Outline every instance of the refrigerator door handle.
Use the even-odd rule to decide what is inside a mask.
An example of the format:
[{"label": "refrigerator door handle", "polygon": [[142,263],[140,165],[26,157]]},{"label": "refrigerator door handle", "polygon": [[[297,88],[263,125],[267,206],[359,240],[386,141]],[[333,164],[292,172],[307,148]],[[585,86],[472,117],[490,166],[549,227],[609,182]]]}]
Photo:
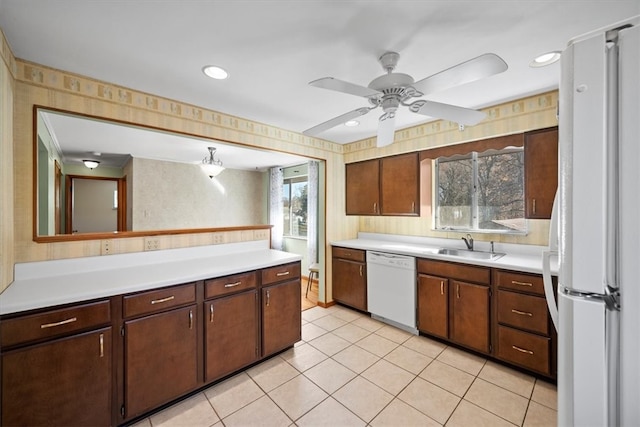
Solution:
[{"label": "refrigerator door handle", "polygon": [[550,260],[551,256],[557,256],[557,252],[553,251],[543,251],[542,254],[543,280],[545,296],[550,315],[557,332],[558,328],[558,307],[552,281],[550,266]]}]

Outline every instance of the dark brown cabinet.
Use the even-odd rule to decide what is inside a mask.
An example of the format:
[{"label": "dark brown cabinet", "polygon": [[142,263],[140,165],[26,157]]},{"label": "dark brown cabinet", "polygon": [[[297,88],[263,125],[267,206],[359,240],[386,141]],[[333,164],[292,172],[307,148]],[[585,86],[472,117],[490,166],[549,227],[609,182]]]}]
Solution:
[{"label": "dark brown cabinet", "polygon": [[262,320],[262,355],[267,356],[291,346],[301,339],[301,296],[300,263],[294,263],[262,270],[261,308]]},{"label": "dark brown cabinet", "polygon": [[525,217],[532,219],[550,219],[553,203],[557,188],[558,168],[558,128],[554,127],[525,133],[524,139],[525,179]]},{"label": "dark brown cabinet", "polygon": [[333,247],[332,252],[333,259],[332,264],[332,297],[336,301],[362,311],[367,311],[367,286],[366,263],[366,252],[361,250],[352,249],[337,247]]},{"label": "dark brown cabinet", "polygon": [[448,299],[449,289],[449,283],[448,279],[440,277],[436,277],[423,274],[418,274],[418,327],[423,332],[443,338],[449,338],[449,313],[448,309],[449,305]]},{"label": "dark brown cabinet", "polygon": [[488,286],[475,284],[452,280],[450,286],[452,295],[450,296],[451,304],[451,324],[450,339],[457,343],[478,351],[485,353],[490,353],[490,289]]},{"label": "dark brown cabinet", "polygon": [[379,159],[347,164],[345,173],[346,181],[346,215],[376,215],[380,214],[380,201],[379,180],[380,172]]}]

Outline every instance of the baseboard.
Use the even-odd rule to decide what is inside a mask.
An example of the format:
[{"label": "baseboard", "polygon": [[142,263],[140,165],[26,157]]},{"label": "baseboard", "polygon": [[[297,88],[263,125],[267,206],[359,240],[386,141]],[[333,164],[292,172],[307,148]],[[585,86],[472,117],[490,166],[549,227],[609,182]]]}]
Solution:
[{"label": "baseboard", "polygon": [[[317,285],[319,283],[318,280],[319,279],[312,279],[312,283],[316,284]],[[303,276],[300,276],[308,282],[309,280],[308,276],[301,275]]]},{"label": "baseboard", "polygon": [[336,304],[336,302],[335,301],[331,301],[327,303],[319,301],[318,300],[317,305],[323,308],[328,308]]}]

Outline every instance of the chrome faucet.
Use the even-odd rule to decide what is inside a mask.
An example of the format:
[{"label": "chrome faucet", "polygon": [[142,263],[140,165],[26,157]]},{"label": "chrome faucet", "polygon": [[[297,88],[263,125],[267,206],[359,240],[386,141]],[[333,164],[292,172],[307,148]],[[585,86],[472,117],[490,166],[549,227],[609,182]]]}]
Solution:
[{"label": "chrome faucet", "polygon": [[466,238],[464,237],[461,238],[465,243],[467,247],[470,251],[473,251],[474,243],[474,241],[471,235],[469,234],[467,234]]}]

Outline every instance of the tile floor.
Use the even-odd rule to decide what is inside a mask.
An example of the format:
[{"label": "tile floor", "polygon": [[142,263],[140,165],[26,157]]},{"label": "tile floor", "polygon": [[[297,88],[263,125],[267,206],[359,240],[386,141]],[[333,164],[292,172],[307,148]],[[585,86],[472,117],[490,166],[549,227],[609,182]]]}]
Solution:
[{"label": "tile floor", "polygon": [[557,397],[554,385],[429,339],[413,335],[341,306],[334,306],[327,309],[316,307],[302,312],[302,341],[287,351],[137,423],[135,427],[180,426],[412,426],[537,426],[552,426],[556,424]]}]

